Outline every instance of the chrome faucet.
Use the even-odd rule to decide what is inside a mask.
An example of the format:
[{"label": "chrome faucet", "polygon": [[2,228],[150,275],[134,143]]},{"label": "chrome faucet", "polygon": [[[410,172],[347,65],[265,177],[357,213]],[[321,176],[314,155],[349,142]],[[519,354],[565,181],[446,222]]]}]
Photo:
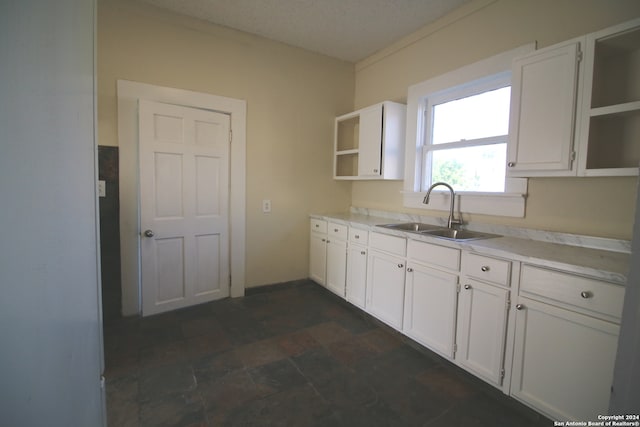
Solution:
[{"label": "chrome faucet", "polygon": [[437,186],[444,186],[448,188],[450,192],[451,201],[450,205],[450,209],[447,226],[449,229],[453,229],[453,225],[458,225],[462,224],[462,220],[454,218],[454,211],[455,193],[453,189],[449,184],[442,182],[436,182],[429,187],[423,201],[424,204],[428,204],[429,202],[430,195],[433,189]]}]

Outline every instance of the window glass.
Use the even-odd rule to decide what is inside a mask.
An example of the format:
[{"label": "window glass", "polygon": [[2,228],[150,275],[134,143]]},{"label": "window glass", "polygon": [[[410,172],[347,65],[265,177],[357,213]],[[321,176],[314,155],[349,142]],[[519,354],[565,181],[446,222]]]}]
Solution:
[{"label": "window glass", "polygon": [[431,183],[442,181],[452,185],[455,191],[498,192],[504,192],[505,184],[506,142],[504,143],[471,147],[435,150],[430,153],[432,163],[432,174],[430,183],[425,183],[427,187]]},{"label": "window glass", "polygon": [[432,144],[439,144],[465,140],[470,140],[508,134],[510,97],[511,87],[507,86],[499,89],[489,91],[439,104],[433,107],[433,123]]}]

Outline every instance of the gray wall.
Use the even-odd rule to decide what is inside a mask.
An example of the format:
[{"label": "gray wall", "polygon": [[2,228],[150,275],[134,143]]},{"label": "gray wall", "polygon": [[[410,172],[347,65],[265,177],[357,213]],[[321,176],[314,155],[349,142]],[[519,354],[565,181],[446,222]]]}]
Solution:
[{"label": "gray wall", "polygon": [[632,243],[631,265],[626,287],[621,329],[610,405],[610,414],[640,414],[640,184],[638,190],[638,196],[636,200],[635,222]]},{"label": "gray wall", "polygon": [[104,410],[100,385],[102,357],[95,179],[96,175],[96,148],[94,136],[94,24],[95,0],[0,0],[0,426],[96,426],[102,424]]}]

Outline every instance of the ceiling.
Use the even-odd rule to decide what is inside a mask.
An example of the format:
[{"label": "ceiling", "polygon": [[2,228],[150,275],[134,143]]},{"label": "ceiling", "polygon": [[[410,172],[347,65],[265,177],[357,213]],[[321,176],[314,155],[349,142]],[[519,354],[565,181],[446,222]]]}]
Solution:
[{"label": "ceiling", "polygon": [[357,62],[466,3],[471,0],[142,0],[147,3],[182,14],[264,37],[347,61]]}]

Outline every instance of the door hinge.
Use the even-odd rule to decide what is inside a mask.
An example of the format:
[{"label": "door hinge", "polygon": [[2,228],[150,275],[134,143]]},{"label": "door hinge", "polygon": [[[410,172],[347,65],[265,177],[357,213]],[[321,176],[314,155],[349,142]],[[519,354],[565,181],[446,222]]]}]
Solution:
[{"label": "door hinge", "polygon": [[453,346],[453,355],[454,353],[454,356],[457,351],[457,343],[454,343]]},{"label": "door hinge", "polygon": [[232,141],[232,129],[230,129],[229,132],[229,143],[233,142]]},{"label": "door hinge", "polygon": [[504,368],[500,370],[500,378],[503,379],[504,379],[505,373],[505,372]]},{"label": "door hinge", "polygon": [[571,161],[575,161],[576,157],[576,151],[572,151],[571,154]]},{"label": "door hinge", "polygon": [[506,304],[506,306],[507,312],[510,308],[511,304],[511,300],[509,299],[507,299]]},{"label": "door hinge", "polygon": [[577,53],[577,61],[578,63],[582,61],[583,59],[583,53],[580,49]]},{"label": "door hinge", "polygon": [[456,291],[458,294],[461,290],[461,286],[459,282],[456,286]]}]

